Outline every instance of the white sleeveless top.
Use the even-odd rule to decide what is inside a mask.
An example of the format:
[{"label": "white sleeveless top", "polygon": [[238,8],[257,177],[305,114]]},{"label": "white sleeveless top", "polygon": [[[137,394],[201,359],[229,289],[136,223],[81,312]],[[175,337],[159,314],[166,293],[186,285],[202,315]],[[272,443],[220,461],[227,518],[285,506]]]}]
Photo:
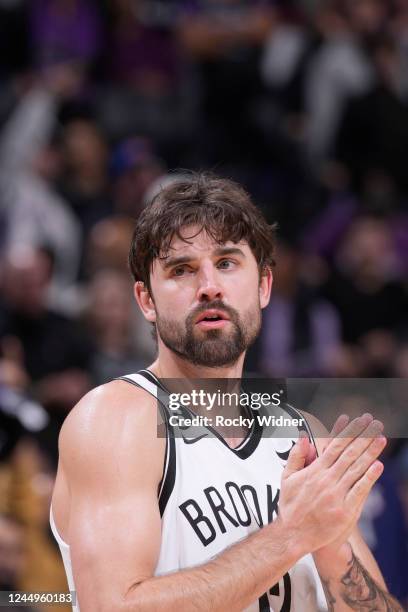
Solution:
[{"label": "white sleeveless top", "polygon": [[[121,379],[144,389],[158,399],[167,428],[167,439],[163,478],[160,487],[158,500],[162,520],[161,547],[155,575],[160,575],[204,564],[227,548],[276,518],[282,473],[294,441],[299,436],[299,429],[293,431],[290,438],[274,438],[262,436],[262,426],[256,421],[251,431],[238,447],[232,449],[215,430],[203,426],[202,434],[189,437],[188,430],[175,431],[168,421],[170,411],[163,398],[166,390],[150,371],[144,370],[136,374],[125,376]],[[244,612],[315,612],[328,610],[326,600],[312,555],[308,554],[298,561],[269,591],[247,608]],[[51,528],[60,548],[70,590],[75,591],[69,546],[59,535],[50,509]],[[288,404],[277,409],[287,416],[305,418]],[[78,601],[73,607],[73,612],[80,612]],[[307,424],[304,428],[312,439],[312,434]]]}]

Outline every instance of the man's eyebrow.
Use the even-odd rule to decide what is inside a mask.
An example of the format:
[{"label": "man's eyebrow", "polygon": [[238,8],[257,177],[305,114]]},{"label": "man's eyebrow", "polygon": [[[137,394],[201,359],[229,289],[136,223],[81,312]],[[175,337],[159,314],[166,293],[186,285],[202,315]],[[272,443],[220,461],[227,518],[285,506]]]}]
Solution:
[{"label": "man's eyebrow", "polygon": [[[184,255],[186,256],[172,257],[167,257],[162,259],[162,267],[164,271],[170,268],[175,266],[184,264],[189,263],[196,258],[192,255]],[[219,247],[213,251],[213,255],[217,257],[229,255],[237,255],[241,256],[245,258],[244,252],[240,249],[236,247]]]},{"label": "man's eyebrow", "polygon": [[186,255],[188,256],[170,257],[162,258],[163,263],[162,264],[163,269],[166,270],[172,267],[179,265],[185,264],[190,262],[195,258],[191,256]]},{"label": "man's eyebrow", "polygon": [[245,258],[246,257],[243,251],[237,247],[219,247],[214,251],[214,255],[218,256],[229,255],[237,255],[241,256]]}]

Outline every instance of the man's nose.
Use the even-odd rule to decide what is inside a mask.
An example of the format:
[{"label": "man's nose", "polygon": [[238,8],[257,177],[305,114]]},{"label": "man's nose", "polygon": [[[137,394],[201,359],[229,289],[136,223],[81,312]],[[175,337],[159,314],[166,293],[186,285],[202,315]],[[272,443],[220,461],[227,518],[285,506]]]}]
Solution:
[{"label": "man's nose", "polygon": [[210,266],[203,266],[198,275],[199,284],[197,292],[197,297],[199,301],[211,301],[215,299],[222,299],[223,293],[221,288],[217,280],[216,275],[216,271],[212,265]]}]

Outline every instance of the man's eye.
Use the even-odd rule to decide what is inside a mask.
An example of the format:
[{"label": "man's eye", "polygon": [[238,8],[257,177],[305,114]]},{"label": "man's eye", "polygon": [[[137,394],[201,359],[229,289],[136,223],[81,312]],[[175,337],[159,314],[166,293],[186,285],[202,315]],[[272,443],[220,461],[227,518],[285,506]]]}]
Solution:
[{"label": "man's eye", "polygon": [[234,263],[233,261],[229,260],[223,260],[218,263],[218,267],[222,269],[228,269],[232,267]]},{"label": "man's eye", "polygon": [[186,270],[185,271],[185,266],[179,266],[173,270],[173,275],[176,276],[183,276]]}]

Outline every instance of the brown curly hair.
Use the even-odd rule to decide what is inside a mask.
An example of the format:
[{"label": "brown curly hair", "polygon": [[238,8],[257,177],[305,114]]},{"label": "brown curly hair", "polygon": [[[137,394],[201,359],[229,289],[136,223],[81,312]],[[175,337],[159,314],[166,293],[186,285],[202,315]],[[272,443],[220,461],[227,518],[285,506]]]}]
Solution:
[{"label": "brown curly hair", "polygon": [[235,243],[246,241],[253,253],[258,264],[260,275],[264,274],[275,264],[272,255],[274,248],[276,224],[269,225],[260,210],[255,206],[247,192],[236,182],[207,173],[193,172],[188,176],[184,175],[170,184],[162,188],[142,212],[136,223],[129,253],[129,266],[135,281],[142,281],[150,291],[150,272],[153,261],[157,258],[163,259],[168,256],[172,240],[176,236],[188,243],[194,236],[188,238],[181,236],[181,229],[189,226],[198,226],[199,232],[205,230],[212,239],[220,245],[230,241]]}]

